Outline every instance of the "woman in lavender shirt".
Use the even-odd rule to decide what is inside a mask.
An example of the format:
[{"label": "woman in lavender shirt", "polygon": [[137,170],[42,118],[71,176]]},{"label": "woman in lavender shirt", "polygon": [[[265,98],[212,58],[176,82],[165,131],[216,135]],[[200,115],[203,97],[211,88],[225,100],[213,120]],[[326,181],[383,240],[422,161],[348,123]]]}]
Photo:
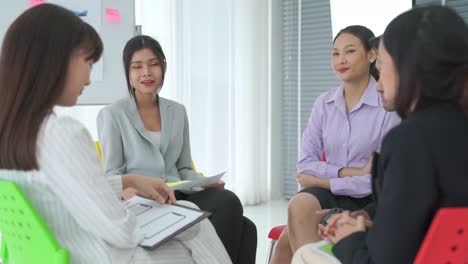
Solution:
[{"label": "woman in lavender shirt", "polygon": [[[289,263],[294,252],[302,245],[320,240],[318,232],[318,225],[322,216],[317,211],[328,208],[339,207],[353,211],[361,208],[372,202],[370,169],[372,153],[378,149],[386,132],[401,121],[396,114],[385,111],[382,106],[381,98],[375,87],[379,72],[375,69],[376,50],[371,48],[369,41],[374,37],[372,31],[362,26],[349,26],[338,33],[334,40],[331,63],[336,75],[343,82],[340,86],[318,97],[312,110],[307,127],[303,134],[300,159],[297,164],[296,180],[303,189],[291,199],[288,206],[288,226],[281,235],[272,257],[271,263]],[[325,161],[322,156],[327,156]]]}]

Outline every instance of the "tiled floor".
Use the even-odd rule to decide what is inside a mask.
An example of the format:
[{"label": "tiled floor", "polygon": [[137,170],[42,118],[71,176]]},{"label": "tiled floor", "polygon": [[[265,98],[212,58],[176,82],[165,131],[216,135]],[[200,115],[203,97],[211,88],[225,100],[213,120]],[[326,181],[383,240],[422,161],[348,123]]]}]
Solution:
[{"label": "tiled floor", "polygon": [[256,263],[258,264],[262,264],[266,263],[267,253],[270,243],[269,239],[267,237],[269,232],[271,228],[278,225],[282,225],[286,224],[287,220],[287,205],[288,201],[284,199],[282,200],[274,200],[269,202],[254,206],[248,206],[244,207],[244,215],[250,219],[256,224],[258,236],[258,241]]}]

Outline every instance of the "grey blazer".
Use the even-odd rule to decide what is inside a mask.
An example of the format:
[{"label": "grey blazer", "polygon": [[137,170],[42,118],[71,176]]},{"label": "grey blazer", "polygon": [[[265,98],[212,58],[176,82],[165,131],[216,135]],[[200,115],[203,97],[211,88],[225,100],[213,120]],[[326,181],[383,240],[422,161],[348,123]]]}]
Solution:
[{"label": "grey blazer", "polygon": [[159,97],[159,102],[161,118],[161,149],[153,142],[142,121],[133,98],[127,97],[107,106],[100,111],[97,119],[98,135],[102,153],[102,160],[106,175],[119,175],[131,173],[162,178],[167,182],[197,179],[203,177],[192,170],[192,162],[189,138],[189,129],[187,113],[183,105],[173,101]]}]

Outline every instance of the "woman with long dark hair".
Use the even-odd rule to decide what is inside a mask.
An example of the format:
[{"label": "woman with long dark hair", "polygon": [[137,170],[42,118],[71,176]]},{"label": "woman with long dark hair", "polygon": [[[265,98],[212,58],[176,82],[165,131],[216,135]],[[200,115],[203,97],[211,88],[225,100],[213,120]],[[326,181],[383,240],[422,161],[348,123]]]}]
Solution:
[{"label": "woman with long dark hair", "polygon": [[376,196],[375,209],[369,220],[364,217],[352,217],[349,212],[342,213],[329,222],[324,235],[335,244],[333,251],[338,259],[345,263],[412,263],[416,255],[436,212],[443,207],[468,207],[468,136],[468,27],[462,18],[455,12],[447,7],[437,6],[415,8],[400,15],[387,26],[380,43],[378,57],[380,68],[380,79],[377,87],[382,96],[384,107],[390,111],[396,111],[404,119],[401,124],[390,131],[384,140],[380,155],[375,155],[372,171],[374,189]]},{"label": "woman with long dark hair", "polygon": [[[55,5],[43,4],[27,10],[17,18],[9,28],[4,38],[0,60],[0,179],[15,182],[26,195],[61,245],[70,252],[72,263],[230,263],[229,257],[210,222],[204,220],[154,250],[145,250],[137,245],[145,237],[136,224],[135,215],[126,209],[118,198],[124,188],[133,187],[142,194],[162,202],[167,200],[171,203],[175,202],[174,194],[162,180],[135,174],[106,177],[100,166],[94,144],[90,135],[83,125],[69,117],[57,117],[52,110],[54,106],[73,106],[86,85],[90,82],[90,67],[100,58],[103,48],[102,42],[96,31],[70,11]],[[2,239],[9,240],[6,233]],[[184,202],[190,206],[194,204]]]}]

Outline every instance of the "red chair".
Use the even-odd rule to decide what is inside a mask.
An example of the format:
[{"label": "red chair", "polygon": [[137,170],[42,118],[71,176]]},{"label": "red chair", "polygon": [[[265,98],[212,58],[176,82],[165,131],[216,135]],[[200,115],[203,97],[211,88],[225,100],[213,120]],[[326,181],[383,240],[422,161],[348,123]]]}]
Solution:
[{"label": "red chair", "polygon": [[277,226],[271,229],[268,235],[268,238],[271,240],[270,245],[268,251],[268,255],[267,264],[268,264],[271,258],[275,244],[281,234],[286,227],[288,225],[280,225],[282,226]]},{"label": "red chair", "polygon": [[[441,208],[436,214],[413,263],[415,264],[468,263],[468,207],[461,207],[459,208]],[[272,249],[276,241],[286,226],[278,226],[272,229],[268,236],[272,241],[270,248]],[[270,260],[272,251],[270,250],[268,261]]]},{"label": "red chair", "polygon": [[415,259],[414,264],[450,263],[468,263],[468,207],[464,207],[462,208],[441,208],[439,210],[434,218]]}]

